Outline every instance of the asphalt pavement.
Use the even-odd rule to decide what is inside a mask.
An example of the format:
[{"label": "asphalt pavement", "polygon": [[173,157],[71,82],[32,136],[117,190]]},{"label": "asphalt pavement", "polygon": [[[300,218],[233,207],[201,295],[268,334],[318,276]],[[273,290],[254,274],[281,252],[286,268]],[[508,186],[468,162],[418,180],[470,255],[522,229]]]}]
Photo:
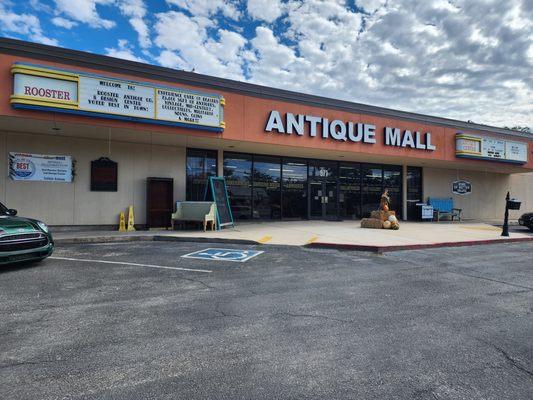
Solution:
[{"label": "asphalt pavement", "polygon": [[[379,255],[357,252],[277,246],[262,246],[169,242],[129,242],[62,246],[45,262],[0,269],[0,399],[432,399],[533,399],[533,243],[522,243],[396,252]],[[199,250],[221,248],[265,251],[245,262],[202,260],[180,257]],[[220,259],[232,253],[216,252]]]}]

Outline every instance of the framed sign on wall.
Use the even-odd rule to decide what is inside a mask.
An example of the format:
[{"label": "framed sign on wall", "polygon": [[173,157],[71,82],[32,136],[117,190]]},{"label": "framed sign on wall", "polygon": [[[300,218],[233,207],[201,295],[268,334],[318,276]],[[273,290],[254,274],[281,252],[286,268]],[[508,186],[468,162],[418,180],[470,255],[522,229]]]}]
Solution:
[{"label": "framed sign on wall", "polygon": [[99,191],[116,192],[118,189],[118,164],[106,157],[102,157],[98,159],[91,161],[91,191]]},{"label": "framed sign on wall", "polygon": [[472,186],[470,182],[462,180],[457,180],[459,181],[454,181],[452,185],[452,192],[455,194],[461,195],[470,194],[472,191]]}]

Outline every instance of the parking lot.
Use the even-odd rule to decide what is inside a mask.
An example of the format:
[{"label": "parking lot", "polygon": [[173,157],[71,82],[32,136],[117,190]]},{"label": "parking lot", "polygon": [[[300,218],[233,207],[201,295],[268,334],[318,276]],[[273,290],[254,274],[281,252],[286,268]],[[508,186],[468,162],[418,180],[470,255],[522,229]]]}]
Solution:
[{"label": "parking lot", "polygon": [[[63,246],[43,263],[1,268],[0,273],[0,399],[343,399],[533,399],[533,242],[375,254],[294,247],[161,242],[128,242]],[[194,259],[181,256],[210,248],[265,251],[244,262]],[[214,252],[218,258],[233,257],[230,252]]]}]

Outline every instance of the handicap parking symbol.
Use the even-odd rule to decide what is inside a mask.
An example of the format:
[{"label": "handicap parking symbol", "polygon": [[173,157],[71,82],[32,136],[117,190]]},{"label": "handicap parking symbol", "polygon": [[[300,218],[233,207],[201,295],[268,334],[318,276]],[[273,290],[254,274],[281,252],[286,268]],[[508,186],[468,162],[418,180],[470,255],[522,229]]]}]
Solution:
[{"label": "handicap parking symbol", "polygon": [[198,251],[181,256],[181,257],[185,258],[189,258],[209,260],[225,261],[240,262],[245,262],[265,252],[263,251],[249,250],[229,249],[211,248]]}]

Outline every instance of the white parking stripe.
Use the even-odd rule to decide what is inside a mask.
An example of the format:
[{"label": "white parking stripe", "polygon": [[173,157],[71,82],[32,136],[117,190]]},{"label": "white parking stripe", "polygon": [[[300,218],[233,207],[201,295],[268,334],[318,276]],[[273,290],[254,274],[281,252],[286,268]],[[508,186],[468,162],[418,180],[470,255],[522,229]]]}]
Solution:
[{"label": "white parking stripe", "polygon": [[163,269],[177,270],[182,271],[196,272],[207,273],[211,273],[211,270],[193,269],[177,267],[162,266],[156,265],[145,264],[125,262],[100,260],[84,259],[61,257],[50,256],[49,259],[63,260],[70,261],[85,262],[100,263],[109,264],[124,265],[144,267],[150,268]]}]

